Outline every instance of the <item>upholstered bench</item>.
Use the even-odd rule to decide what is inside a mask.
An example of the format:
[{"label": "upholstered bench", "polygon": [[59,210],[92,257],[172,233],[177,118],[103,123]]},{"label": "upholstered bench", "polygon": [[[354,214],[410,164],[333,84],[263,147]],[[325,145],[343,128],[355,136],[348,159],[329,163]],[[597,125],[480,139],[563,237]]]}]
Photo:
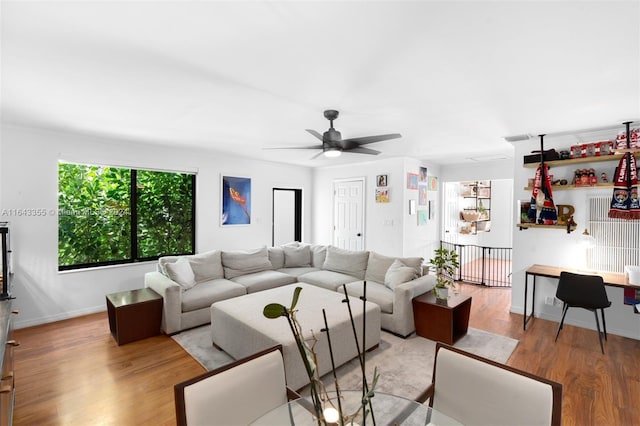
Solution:
[{"label": "upholstered bench", "polygon": [[[298,389],[310,383],[288,322],[286,318],[269,319],[263,316],[263,308],[270,303],[278,303],[290,307],[295,287],[302,287],[296,310],[296,316],[301,326],[305,339],[311,338],[313,332],[318,340],[315,349],[318,356],[318,374],[323,375],[331,371],[331,361],[326,333],[320,331],[324,326],[322,309],[325,309],[336,367],[358,356],[351,323],[349,317],[347,304],[342,302],[344,295],[304,283],[297,283],[217,302],[211,305],[211,334],[213,343],[236,359],[242,358],[277,344],[283,345],[283,351],[287,384],[294,389]],[[380,341],[380,307],[374,303],[366,301],[366,349],[376,348]],[[363,311],[363,302],[358,298],[350,297],[351,308],[354,318],[359,345],[362,345]]]}]

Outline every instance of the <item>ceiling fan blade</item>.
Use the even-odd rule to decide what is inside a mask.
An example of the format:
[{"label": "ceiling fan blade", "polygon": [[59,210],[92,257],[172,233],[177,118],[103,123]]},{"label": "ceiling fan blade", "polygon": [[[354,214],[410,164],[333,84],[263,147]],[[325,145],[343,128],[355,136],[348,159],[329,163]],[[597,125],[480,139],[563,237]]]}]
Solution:
[{"label": "ceiling fan blade", "polygon": [[311,160],[315,159],[324,154],[324,151],[321,151],[310,158]]},{"label": "ceiling fan blade", "polygon": [[287,149],[323,149],[323,145],[312,145],[314,146],[309,146],[299,147],[301,146],[293,147],[272,147],[262,148],[265,150]]},{"label": "ceiling fan blade", "polygon": [[380,151],[362,147],[357,147],[350,149],[344,151],[347,152],[352,153],[367,154],[376,155],[380,154]]},{"label": "ceiling fan blade", "polygon": [[368,136],[356,138],[352,138],[341,140],[346,147],[351,146],[362,145],[372,143],[379,142],[387,140],[396,139],[401,137],[401,134],[397,133],[392,134],[388,134],[372,136]]},{"label": "ceiling fan blade", "polygon": [[314,130],[310,129],[307,129],[305,130],[314,136],[321,141],[323,141],[323,139],[322,135],[318,132]]}]

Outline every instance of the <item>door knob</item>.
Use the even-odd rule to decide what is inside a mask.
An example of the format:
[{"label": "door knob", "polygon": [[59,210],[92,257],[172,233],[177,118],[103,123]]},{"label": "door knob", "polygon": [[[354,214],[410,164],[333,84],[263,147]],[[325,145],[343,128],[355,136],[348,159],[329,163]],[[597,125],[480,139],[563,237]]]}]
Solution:
[{"label": "door knob", "polygon": [[361,233],[357,233],[358,238],[359,237],[363,235]]}]

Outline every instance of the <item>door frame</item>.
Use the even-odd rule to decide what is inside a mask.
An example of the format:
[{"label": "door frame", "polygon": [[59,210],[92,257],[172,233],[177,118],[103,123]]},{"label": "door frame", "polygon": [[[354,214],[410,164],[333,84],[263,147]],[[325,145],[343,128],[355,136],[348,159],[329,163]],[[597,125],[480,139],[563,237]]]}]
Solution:
[{"label": "door frame", "polygon": [[275,204],[274,199],[275,191],[290,191],[294,192],[294,207],[295,211],[294,228],[294,240],[297,241],[302,242],[303,232],[302,222],[303,218],[303,188],[287,187],[272,187],[272,193],[271,204],[272,208],[271,225],[272,246],[274,245],[275,239],[274,225],[275,219]]},{"label": "door frame", "polygon": [[332,244],[335,245],[336,231],[336,191],[336,186],[341,183],[360,181],[362,182],[362,191],[361,195],[362,207],[362,211],[360,219],[362,224],[362,249],[366,249],[366,238],[367,234],[366,229],[366,214],[367,200],[365,193],[367,192],[366,177],[362,176],[358,177],[335,179],[333,180],[332,189]]}]

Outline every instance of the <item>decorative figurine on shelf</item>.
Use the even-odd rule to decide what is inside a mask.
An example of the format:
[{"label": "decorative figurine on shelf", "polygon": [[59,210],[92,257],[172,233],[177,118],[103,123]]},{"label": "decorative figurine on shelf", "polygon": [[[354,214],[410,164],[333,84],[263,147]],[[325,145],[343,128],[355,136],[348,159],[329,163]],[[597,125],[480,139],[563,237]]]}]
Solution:
[{"label": "decorative figurine on shelf", "polygon": [[609,181],[606,173],[602,171],[600,179],[602,183],[608,183]]}]

